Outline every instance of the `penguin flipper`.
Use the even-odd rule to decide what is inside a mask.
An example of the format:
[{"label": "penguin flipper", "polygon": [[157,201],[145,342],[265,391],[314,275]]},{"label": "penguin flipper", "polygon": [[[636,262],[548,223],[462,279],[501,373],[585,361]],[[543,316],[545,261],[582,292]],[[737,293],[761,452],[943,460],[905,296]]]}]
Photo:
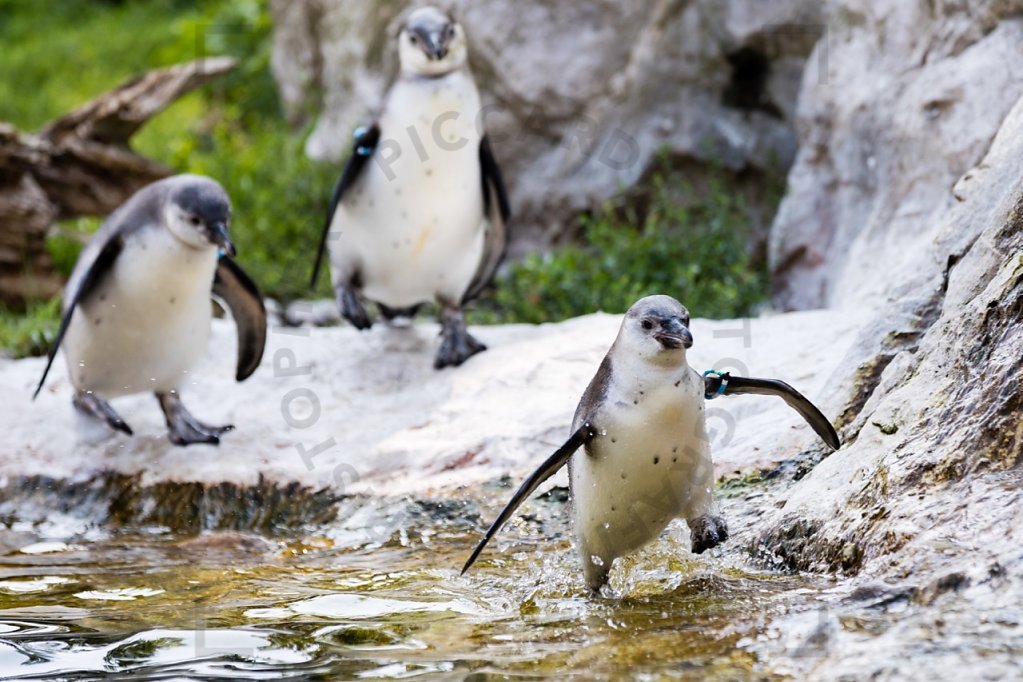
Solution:
[{"label": "penguin flipper", "polygon": [[[498,211],[497,215],[506,222],[510,219],[511,213],[509,201],[501,170],[497,163],[488,139],[485,134],[481,139],[479,153],[483,186],[484,212],[489,215],[495,207]],[[495,195],[491,198],[490,190]]]},{"label": "penguin flipper", "polygon": [[492,280],[505,254],[507,242],[507,224],[511,214],[507,192],[501,171],[492,152],[488,138],[484,136],[480,142],[479,155],[484,206],[484,215],[489,224],[485,235],[483,253],[480,263],[468,288],[462,299],[463,303],[476,297]]},{"label": "penguin flipper", "polygon": [[[836,451],[842,444],[837,433],[831,423],[815,405],[790,385],[780,380],[733,376],[728,373],[719,374],[711,373],[704,377],[705,383],[705,395],[709,398],[719,395],[747,394],[770,395],[781,397],[788,405],[799,413],[829,447]],[[725,388],[721,390],[722,383]]]},{"label": "penguin flipper", "polygon": [[326,250],[328,238],[332,222],[337,208],[347,191],[354,183],[360,175],[371,157],[379,141],[381,133],[379,126],[375,123],[367,129],[356,131],[352,152],[335,187],[331,199],[319,244],[315,262],[309,285],[310,290],[315,287],[318,276]]},{"label": "penguin flipper", "polygon": [[[49,352],[46,366],[32,397],[33,401],[39,394],[69,326],[73,313],[79,302],[93,290],[105,273],[109,271],[123,248],[123,238],[121,234],[115,232],[97,251],[92,261],[77,282],[77,286],[69,285],[68,298],[57,334]],[[84,251],[82,257],[88,257]]]},{"label": "penguin flipper", "polygon": [[594,436],[595,432],[588,422],[577,429],[562,446],[546,460],[524,481],[489,528],[464,565],[461,571],[462,576],[472,566],[486,545],[525,500],[545,481],[560,470],[568,461],[572,454]]},{"label": "penguin flipper", "polygon": [[267,332],[267,318],[263,301],[257,286],[231,258],[221,254],[216,269],[211,294],[225,303],[230,310],[237,328],[238,354],[236,381],[242,381],[249,377],[259,365],[263,355]]}]

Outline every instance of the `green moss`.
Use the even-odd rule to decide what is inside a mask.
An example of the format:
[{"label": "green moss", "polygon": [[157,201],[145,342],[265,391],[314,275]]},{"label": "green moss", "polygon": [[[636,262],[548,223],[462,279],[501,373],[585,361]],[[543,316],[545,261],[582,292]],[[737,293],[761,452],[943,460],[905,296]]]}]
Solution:
[{"label": "green moss", "polygon": [[746,494],[750,488],[760,485],[766,481],[768,472],[764,470],[758,470],[719,480],[716,487],[716,491],[719,496],[728,497],[732,497]]},{"label": "green moss", "polygon": [[296,482],[282,483],[260,476],[256,483],[238,484],[232,482],[204,483],[188,480],[166,481],[144,484],[139,476],[105,471],[83,480],[66,480],[49,476],[10,477],[0,489],[0,499],[26,507],[37,504],[64,512],[75,510],[83,514],[98,514],[107,525],[127,527],[162,526],[177,532],[193,534],[208,530],[232,530],[256,532],[269,535],[290,533],[300,529],[331,523],[337,516],[341,495],[328,489],[314,489]]},{"label": "green moss", "polygon": [[898,425],[893,423],[885,423],[874,421],[871,423],[878,428],[883,434],[887,435],[891,435],[895,434],[898,430]]}]

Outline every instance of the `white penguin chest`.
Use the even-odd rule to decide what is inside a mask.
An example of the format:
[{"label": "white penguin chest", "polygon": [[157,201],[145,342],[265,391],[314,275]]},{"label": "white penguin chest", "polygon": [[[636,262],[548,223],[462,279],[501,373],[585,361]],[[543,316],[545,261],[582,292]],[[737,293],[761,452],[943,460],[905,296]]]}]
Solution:
[{"label": "white penguin chest", "polygon": [[694,371],[686,367],[682,373],[663,382],[624,382],[610,387],[603,409],[598,412],[595,424],[598,433],[586,451],[577,452],[572,459],[572,485],[577,531],[586,550],[610,560],[654,540],[671,520],[680,516],[690,518],[704,511],[710,505],[713,471],[705,429],[702,383]]},{"label": "white penguin chest", "polygon": [[166,391],[179,388],[187,379],[187,374],[204,352],[208,338],[211,318],[210,293],[217,257],[216,248],[197,249],[186,246],[161,227],[140,229],[126,238],[124,247],[111,268],[75,311],[64,346],[72,381],[77,388],[94,391],[106,398],[145,391]]},{"label": "white penguin chest", "polygon": [[335,215],[331,254],[336,278],[358,274],[364,293],[370,298],[392,306],[407,306],[440,296],[458,300],[468,287],[483,254],[484,221],[479,150],[481,136],[477,126],[480,109],[479,95],[468,73],[457,72],[440,79],[399,79],[392,89],[378,122],[382,137],[362,176],[353,186]]}]

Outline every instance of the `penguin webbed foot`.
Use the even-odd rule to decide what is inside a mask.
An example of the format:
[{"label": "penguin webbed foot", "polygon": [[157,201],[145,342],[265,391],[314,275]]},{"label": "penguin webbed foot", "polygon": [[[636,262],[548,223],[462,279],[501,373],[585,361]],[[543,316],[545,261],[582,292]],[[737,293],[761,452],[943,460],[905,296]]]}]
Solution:
[{"label": "penguin webbed foot", "polygon": [[81,413],[105,422],[111,429],[122,432],[129,436],[133,436],[133,431],[114,409],[111,405],[94,394],[86,391],[77,391],[72,400],[74,407]]},{"label": "penguin webbed foot", "polygon": [[706,514],[687,521],[691,534],[691,551],[695,554],[699,554],[720,544],[727,540],[729,535],[726,521],[722,517],[710,514]]},{"label": "penguin webbed foot", "polygon": [[157,398],[164,413],[169,431],[169,438],[174,445],[184,446],[195,444],[206,444],[219,445],[221,436],[234,429],[234,425],[214,426],[205,424],[197,419],[187,411],[176,392],[156,393]]},{"label": "penguin webbed foot", "polygon": [[605,560],[594,555],[583,558],[584,579],[590,598],[599,598],[605,596],[605,589],[608,585],[609,576],[613,559]]},{"label": "penguin webbed foot", "polygon": [[444,306],[441,317],[441,332],[442,340],[435,359],[434,365],[435,369],[440,369],[450,366],[458,366],[474,355],[487,349],[486,345],[476,339],[468,332],[463,314],[460,308]]},{"label": "penguin webbed foot", "polygon": [[341,316],[347,320],[355,327],[360,330],[366,330],[372,328],[372,322],[365,308],[359,298],[354,289],[346,286],[338,286],[336,289],[336,297]]}]

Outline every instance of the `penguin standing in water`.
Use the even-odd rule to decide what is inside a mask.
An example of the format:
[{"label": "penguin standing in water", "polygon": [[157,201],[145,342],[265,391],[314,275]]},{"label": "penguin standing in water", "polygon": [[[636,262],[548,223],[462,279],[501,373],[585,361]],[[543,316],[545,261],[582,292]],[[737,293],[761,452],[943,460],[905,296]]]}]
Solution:
[{"label": "penguin standing in water", "polygon": [[157,397],[168,424],[170,441],[178,445],[201,443],[218,444],[220,437],[234,426],[210,426],[199,421],[185,409],[178,392],[205,351],[212,322],[211,295],[223,301],[230,309],[238,329],[237,381],[242,381],[255,371],[262,357],[266,336],[266,314],[259,290],[231,258],[236,252],[227,230],[231,211],[228,195],[218,183],[204,176],[179,175],[145,186],[108,217],[80,255],[64,293],[63,316],[43,374],[33,397],[39,394],[62,341],[71,381],[76,391],[72,403],[81,412],[104,421],[110,427],[132,436],[132,430],[106,400],[114,397],[152,391]]},{"label": "penguin standing in water", "polygon": [[714,512],[714,475],[705,423],[705,399],[721,395],[751,393],[779,396],[800,413],[829,446],[836,450],[841,444],[833,427],[811,402],[782,381],[738,377],[710,372],[704,377],[688,365],[685,351],[693,344],[688,310],[669,296],[650,296],[637,301],[626,314],[618,335],[576,408],[570,439],[526,479],[486,533],[462,569],[464,575],[490,539],[538,486],[568,463],[574,512],[573,522],[587,586],[596,593],[605,584],[614,560],[656,539],[671,520],[684,517],[691,530],[692,551],[698,554],[728,539],[726,521]]},{"label": "penguin standing in water", "polygon": [[372,324],[360,297],[376,302],[384,318],[411,317],[422,303],[435,302],[440,308],[442,342],[433,364],[438,368],[459,365],[486,346],[468,333],[461,306],[479,294],[492,278],[504,254],[509,206],[502,176],[481,126],[481,100],[467,62],[466,36],[460,24],[436,8],[426,7],[411,11],[398,38],[401,73],[388,92],[377,121],[371,127],[357,131],[353,152],[333,193],[312,276],[314,286],[325,251],[329,250],[332,280],[341,315],[359,329],[368,329]]}]

